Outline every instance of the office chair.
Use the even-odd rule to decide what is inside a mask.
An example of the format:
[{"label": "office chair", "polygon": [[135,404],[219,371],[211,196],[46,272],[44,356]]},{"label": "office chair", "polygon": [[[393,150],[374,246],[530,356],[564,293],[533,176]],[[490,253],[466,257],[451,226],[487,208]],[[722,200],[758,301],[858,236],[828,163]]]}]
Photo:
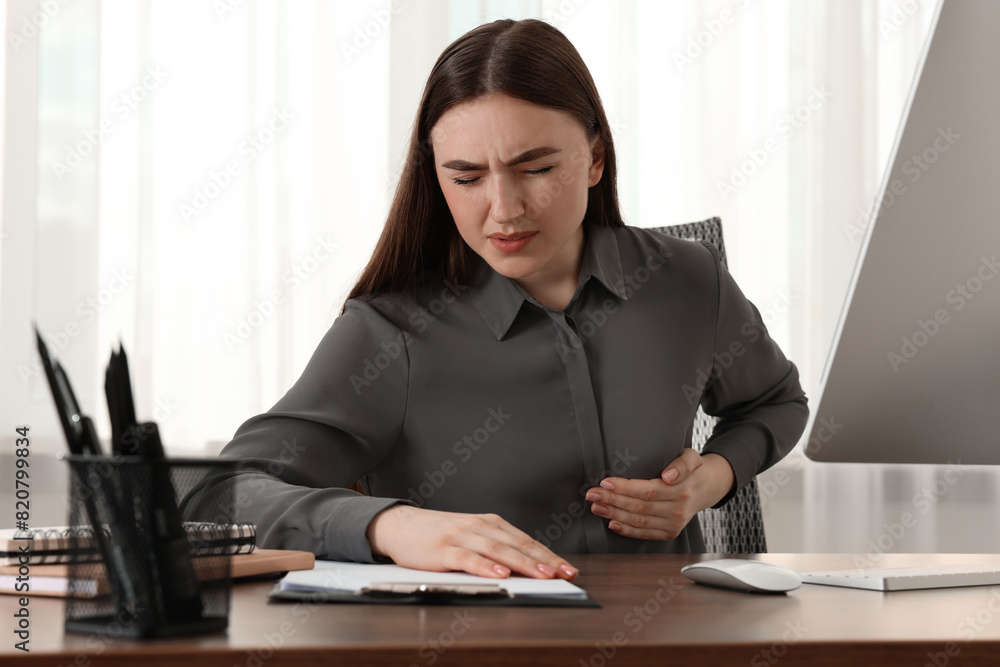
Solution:
[{"label": "office chair", "polygon": [[[708,508],[698,514],[708,553],[762,553],[767,552],[760,497],[757,482],[755,477],[735,495],[724,507],[716,509]],[[723,265],[727,265],[723,242],[721,220],[717,216],[703,221],[656,228],[656,230],[681,239],[710,242],[718,249]],[[699,407],[693,424],[692,447],[700,453],[719,419],[708,415]]]}]

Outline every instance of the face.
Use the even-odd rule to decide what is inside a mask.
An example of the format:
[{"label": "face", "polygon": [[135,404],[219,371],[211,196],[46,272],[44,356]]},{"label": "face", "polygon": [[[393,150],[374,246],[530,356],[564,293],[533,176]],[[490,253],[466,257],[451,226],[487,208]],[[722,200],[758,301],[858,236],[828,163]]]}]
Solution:
[{"label": "face", "polygon": [[603,145],[596,139],[589,141],[582,125],[571,114],[503,95],[495,94],[460,103],[444,113],[430,133],[438,181],[461,236],[494,270],[525,285],[544,288],[545,284],[577,279],[584,238],[582,223],[587,207],[588,189],[600,181],[604,162]]}]

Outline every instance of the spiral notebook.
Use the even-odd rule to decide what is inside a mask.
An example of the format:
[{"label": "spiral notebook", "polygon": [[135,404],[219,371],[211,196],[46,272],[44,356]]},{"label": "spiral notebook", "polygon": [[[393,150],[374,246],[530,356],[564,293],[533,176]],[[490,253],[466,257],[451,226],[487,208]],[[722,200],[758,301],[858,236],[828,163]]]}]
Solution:
[{"label": "spiral notebook", "polygon": [[[75,597],[92,598],[110,595],[111,591],[106,577],[99,571],[91,572],[86,576],[70,577],[70,564],[45,564],[30,567],[30,578],[21,577],[20,569],[17,565],[0,566],[0,594],[26,595],[52,597]],[[311,569],[315,561],[314,553],[298,551],[263,549],[256,549],[251,553],[241,553],[230,556],[230,577],[234,580],[265,577],[271,578],[285,572]],[[194,558],[192,562],[200,581],[211,581],[219,572],[215,559],[207,559],[211,566],[202,566],[206,559]]]},{"label": "spiral notebook", "polygon": [[[100,553],[91,525],[36,528],[25,532],[14,529],[0,529],[0,566],[20,564],[24,554],[28,553],[28,565],[70,562],[72,549],[72,560],[79,562],[100,560]],[[255,549],[256,529],[253,524],[218,524],[203,522],[184,522],[183,527],[188,536],[192,557],[211,555],[250,553]],[[110,534],[106,527],[105,533]]]}]

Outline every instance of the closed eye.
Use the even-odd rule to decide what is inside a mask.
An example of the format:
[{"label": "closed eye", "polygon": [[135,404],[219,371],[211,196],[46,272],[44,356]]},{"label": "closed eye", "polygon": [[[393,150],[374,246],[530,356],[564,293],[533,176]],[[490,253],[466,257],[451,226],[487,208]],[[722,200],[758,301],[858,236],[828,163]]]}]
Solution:
[{"label": "closed eye", "polygon": [[[526,170],[522,173],[534,175],[543,174],[549,172],[553,167],[552,165],[534,170]],[[467,185],[479,180],[479,176],[475,178],[467,179],[456,178],[452,181],[458,185]]]}]

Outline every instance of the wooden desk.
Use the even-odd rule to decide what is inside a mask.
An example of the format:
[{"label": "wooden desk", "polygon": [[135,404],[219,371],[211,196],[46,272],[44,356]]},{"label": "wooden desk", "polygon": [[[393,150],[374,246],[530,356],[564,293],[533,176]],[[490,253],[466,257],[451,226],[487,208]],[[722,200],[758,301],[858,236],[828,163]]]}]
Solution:
[{"label": "wooden desk", "polygon": [[[307,604],[267,602],[270,583],[241,583],[234,588],[229,633],[170,640],[135,641],[63,633],[61,600],[32,598],[30,655],[13,650],[13,596],[0,596],[0,665],[104,665],[154,667],[164,665],[265,667],[319,665],[563,665],[569,667],[659,665],[885,665],[996,665],[1000,660],[1000,586],[885,593],[807,585],[787,595],[768,596],[734,592],[694,585],[678,573],[681,566],[707,556],[579,555],[570,558],[582,570],[578,581],[604,608],[510,608]],[[855,567],[851,555],[767,554],[759,558],[802,570]],[[925,565],[946,562],[1000,562],[1000,555],[884,555],[878,566]]]}]

